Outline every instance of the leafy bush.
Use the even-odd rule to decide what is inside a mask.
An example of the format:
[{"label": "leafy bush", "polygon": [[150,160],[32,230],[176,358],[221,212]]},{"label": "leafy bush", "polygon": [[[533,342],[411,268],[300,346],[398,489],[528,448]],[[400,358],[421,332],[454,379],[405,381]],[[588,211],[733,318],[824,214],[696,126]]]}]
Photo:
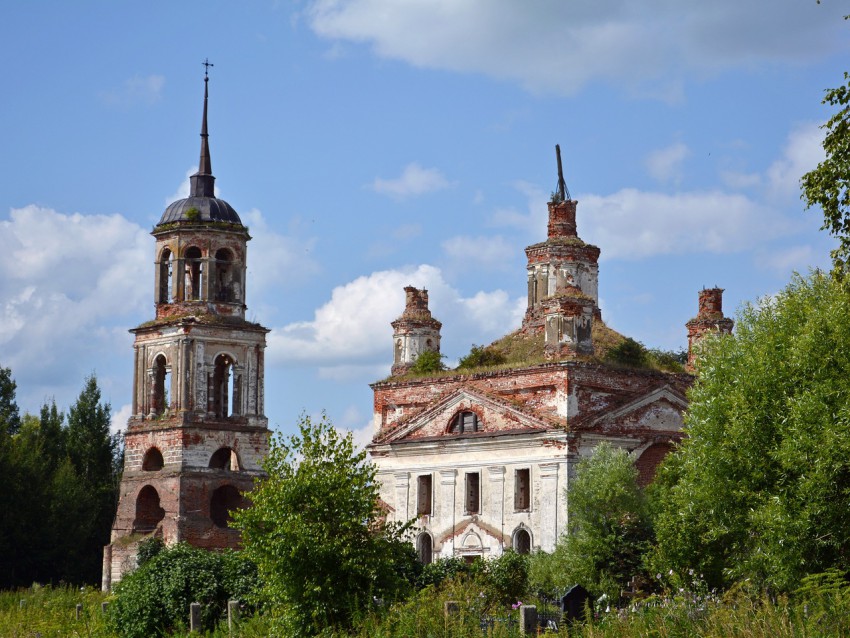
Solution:
[{"label": "leafy bush", "polygon": [[252,597],[257,583],[257,571],[255,566],[240,554],[232,551],[216,552],[192,547],[183,542],[172,547],[163,549],[148,559],[136,570],[124,576],[114,589],[114,599],[108,608],[109,625],[122,638],[147,638],[166,635],[168,631],[186,626],[191,602],[200,602],[203,627],[211,628],[225,615],[227,600],[234,599],[244,601]]},{"label": "leafy bush", "polygon": [[165,549],[165,545],[161,538],[151,537],[139,543],[137,553],[137,566],[140,567],[142,566]]},{"label": "leafy bush", "polygon": [[639,342],[627,337],[620,343],[609,350],[606,356],[606,361],[617,364],[633,367],[645,367],[648,363],[649,359],[647,349]]},{"label": "leafy bush", "polygon": [[429,350],[419,354],[410,368],[411,372],[415,374],[428,374],[445,370],[446,367],[441,360],[445,357],[438,352]]},{"label": "leafy bush", "polygon": [[469,353],[459,360],[458,369],[467,369],[492,366],[504,364],[507,360],[504,354],[500,351],[492,347],[473,344]]},{"label": "leafy bush", "polygon": [[509,605],[522,600],[527,595],[529,580],[529,556],[520,554],[511,549],[507,549],[497,558],[486,561],[486,567],[485,576],[498,602],[503,605]]}]

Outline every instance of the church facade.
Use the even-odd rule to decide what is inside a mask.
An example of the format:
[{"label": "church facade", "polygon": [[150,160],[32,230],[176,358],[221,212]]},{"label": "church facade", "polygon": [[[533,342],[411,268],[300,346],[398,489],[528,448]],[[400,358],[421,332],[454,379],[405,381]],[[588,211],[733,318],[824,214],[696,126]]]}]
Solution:
[{"label": "church facade", "polygon": [[[693,380],[692,368],[669,371],[610,364],[603,354],[625,338],[604,325],[598,303],[599,248],[580,240],[576,227],[577,201],[570,199],[560,174],[559,191],[550,203],[547,240],[527,248],[528,307],[521,328],[486,348],[500,357],[501,364],[422,375],[411,374],[411,366],[423,351],[439,352],[441,324],[429,313],[427,291],[406,287],[406,308],[394,323],[392,376],[373,385],[375,435],[368,448],[381,484],[381,497],[391,521],[416,520],[415,545],[421,560],[427,563],[438,557],[496,557],[508,548],[524,553],[536,550],[552,551],[567,527],[567,497],[578,461],[603,441],[627,450],[635,461],[641,484],[650,482],[660,461],[681,438],[687,390]],[[691,351],[708,334],[731,331],[732,322],[722,314],[722,289],[701,290],[699,314],[687,324]]]},{"label": "church facade", "polygon": [[260,464],[268,449],[269,432],[264,411],[264,354],[267,329],[245,319],[247,243],[251,236],[229,203],[215,197],[207,128],[208,80],[205,76],[199,171],[191,177],[191,195],[168,206],[153,231],[155,256],[153,279],[155,318],[135,328],[132,412],[125,433],[125,457],[118,506],[109,544],[104,550],[103,587],[107,589],[135,566],[138,542],[154,536],[169,544],[184,541],[203,548],[237,548],[240,532],[228,527],[230,512],[244,504],[243,492],[251,490],[255,478],[262,475]]}]

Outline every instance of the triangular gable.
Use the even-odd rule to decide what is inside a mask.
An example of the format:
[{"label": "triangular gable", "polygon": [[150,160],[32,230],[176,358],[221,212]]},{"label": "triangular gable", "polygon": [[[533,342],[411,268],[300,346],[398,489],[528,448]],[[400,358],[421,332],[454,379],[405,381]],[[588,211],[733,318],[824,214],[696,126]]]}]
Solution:
[{"label": "triangular gable", "polygon": [[[551,428],[555,425],[544,418],[521,409],[512,403],[479,390],[466,387],[460,387],[439,398],[428,407],[374,442],[377,443],[391,443],[403,440],[442,436],[468,436],[472,437],[503,432],[532,431],[543,431]],[[459,412],[471,409],[479,415],[481,431],[472,434],[456,435],[446,433],[452,417]]]},{"label": "triangular gable", "polygon": [[589,427],[602,427],[621,426],[655,430],[680,430],[683,423],[682,415],[688,406],[687,398],[676,389],[668,384],[657,388],[647,393],[631,399],[619,406],[610,409],[590,420]]}]

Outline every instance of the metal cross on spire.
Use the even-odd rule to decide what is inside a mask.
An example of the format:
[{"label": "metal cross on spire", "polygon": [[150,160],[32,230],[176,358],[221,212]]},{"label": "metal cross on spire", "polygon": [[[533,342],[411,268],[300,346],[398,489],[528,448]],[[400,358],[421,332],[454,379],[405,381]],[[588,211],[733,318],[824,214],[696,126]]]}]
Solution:
[{"label": "metal cross on spire", "polygon": [[214,66],[214,64],[213,63],[209,63],[208,58],[205,58],[205,61],[201,64],[206,67],[205,68],[205,81],[209,80],[208,79],[208,72],[209,68]]}]

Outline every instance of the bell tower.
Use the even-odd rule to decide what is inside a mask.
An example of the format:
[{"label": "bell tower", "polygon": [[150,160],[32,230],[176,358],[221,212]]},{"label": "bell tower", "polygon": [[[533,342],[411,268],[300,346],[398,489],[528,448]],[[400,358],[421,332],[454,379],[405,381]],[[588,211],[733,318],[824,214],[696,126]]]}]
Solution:
[{"label": "bell tower", "polygon": [[208,137],[208,76],[205,72],[199,172],[192,176],[190,196],[170,204],[151,233],[155,240],[154,286],[155,318],[135,328],[132,412],[125,434],[125,458],[117,513],[109,545],[104,550],[103,589],[107,589],[135,564],[138,542],[154,535],[169,545],[181,541],[209,549],[239,546],[239,532],[228,527],[231,510],[245,505],[241,493],[250,490],[255,478],[262,475],[260,463],[268,450],[269,431],[264,413],[264,353],[267,328],[245,320],[247,242],[252,238],[231,205],[215,196]]}]

